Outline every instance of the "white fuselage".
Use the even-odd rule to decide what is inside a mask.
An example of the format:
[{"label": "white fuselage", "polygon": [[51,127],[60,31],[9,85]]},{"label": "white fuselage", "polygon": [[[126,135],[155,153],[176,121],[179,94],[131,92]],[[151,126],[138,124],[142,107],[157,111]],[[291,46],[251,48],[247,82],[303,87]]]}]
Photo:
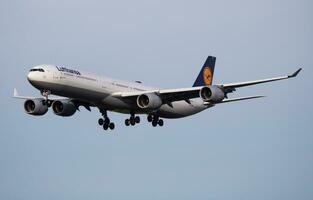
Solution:
[{"label": "white fuselage", "polygon": [[[143,114],[147,112],[142,110],[132,101],[128,101],[122,98],[114,97],[112,94],[119,92],[136,92],[157,89],[157,88],[148,87],[136,82],[130,82],[108,78],[109,77],[100,76],[88,73],[69,69],[53,65],[40,65],[32,68],[27,77],[29,81],[33,86],[42,91],[47,90],[51,92],[51,94],[81,100],[79,101],[87,102],[102,109],[123,113],[129,113],[134,112],[138,114]],[[157,110],[159,116],[165,118],[177,118],[189,116],[197,113],[206,109],[208,107],[203,104],[203,100],[200,98],[190,99],[190,102],[182,101],[178,101],[174,102],[170,105],[164,104]],[[43,69],[43,71],[39,71],[36,69]]]}]

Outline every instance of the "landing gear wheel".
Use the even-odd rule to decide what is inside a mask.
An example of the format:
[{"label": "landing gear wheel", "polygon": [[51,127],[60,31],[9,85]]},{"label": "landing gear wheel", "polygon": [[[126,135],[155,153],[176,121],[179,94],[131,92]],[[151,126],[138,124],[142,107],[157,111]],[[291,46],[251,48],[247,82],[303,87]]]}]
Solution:
[{"label": "landing gear wheel", "polygon": [[110,120],[107,116],[104,120],[104,124],[110,125],[108,124],[110,124]]},{"label": "landing gear wheel", "polygon": [[155,127],[158,125],[158,121],[154,120],[152,122],[152,126]]},{"label": "landing gear wheel", "polygon": [[128,126],[130,125],[130,120],[128,119],[125,120],[125,125]]},{"label": "landing gear wheel", "polygon": [[140,118],[141,117],[137,116],[135,118],[135,123],[140,123]]},{"label": "landing gear wheel", "polygon": [[112,131],[113,129],[114,131],[115,125],[114,123],[110,123],[109,126],[109,127]]},{"label": "landing gear wheel", "polygon": [[148,123],[149,122],[152,122],[153,118],[152,115],[149,114],[147,118]]},{"label": "landing gear wheel", "polygon": [[98,121],[98,123],[101,127],[104,123],[104,121],[101,117]]},{"label": "landing gear wheel", "polygon": [[133,117],[131,117],[130,119],[130,123],[133,127],[136,123],[135,118]]},{"label": "landing gear wheel", "polygon": [[46,100],[45,102],[48,107],[51,107],[52,103],[52,101],[50,100]]},{"label": "landing gear wheel", "polygon": [[104,130],[108,130],[109,126],[108,124],[104,124],[103,127]]},{"label": "landing gear wheel", "polygon": [[158,122],[158,125],[162,127],[164,124],[164,122],[161,118]]}]

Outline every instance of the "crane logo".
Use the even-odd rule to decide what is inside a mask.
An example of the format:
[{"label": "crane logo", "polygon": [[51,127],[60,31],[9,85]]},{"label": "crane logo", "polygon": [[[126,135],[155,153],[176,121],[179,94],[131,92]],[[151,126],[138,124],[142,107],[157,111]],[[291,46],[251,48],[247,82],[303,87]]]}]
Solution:
[{"label": "crane logo", "polygon": [[203,70],[203,78],[205,85],[211,85],[212,83],[212,72],[210,68],[209,67],[205,67]]}]

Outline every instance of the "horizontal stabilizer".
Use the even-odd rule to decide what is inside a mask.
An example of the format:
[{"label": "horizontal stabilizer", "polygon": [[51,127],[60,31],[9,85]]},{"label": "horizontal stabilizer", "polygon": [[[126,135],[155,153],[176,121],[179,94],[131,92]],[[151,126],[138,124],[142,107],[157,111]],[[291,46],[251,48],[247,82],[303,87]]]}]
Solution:
[{"label": "horizontal stabilizer", "polygon": [[227,103],[232,102],[246,100],[253,99],[262,98],[266,96],[249,96],[247,97],[235,98],[231,99],[227,99],[220,102],[215,103],[209,102],[205,102],[204,105],[209,105],[207,106],[211,105],[223,103]]}]

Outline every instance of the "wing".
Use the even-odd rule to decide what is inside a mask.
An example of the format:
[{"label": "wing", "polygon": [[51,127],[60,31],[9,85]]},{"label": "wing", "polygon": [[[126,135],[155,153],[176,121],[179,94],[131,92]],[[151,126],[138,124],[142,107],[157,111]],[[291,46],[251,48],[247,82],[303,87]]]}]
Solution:
[{"label": "wing", "polygon": [[[117,92],[112,94],[113,97],[129,99],[135,100],[139,95],[145,94],[153,93],[159,96],[162,100],[163,104],[167,104],[171,105],[171,102],[185,100],[188,104],[190,99],[196,98],[200,97],[199,93],[202,88],[208,86],[199,86],[197,87],[184,88],[174,89],[159,89],[143,91],[133,92]],[[290,75],[272,78],[250,81],[235,83],[225,84],[221,84],[217,85],[221,90],[225,92],[225,94],[235,91],[236,88],[248,86],[258,84],[275,81],[296,77],[301,70],[301,68],[297,70],[297,71]],[[252,97],[248,97],[233,99],[228,99],[218,103],[223,103],[237,101],[250,99],[264,97],[262,96],[254,96]]]},{"label": "wing", "polygon": [[253,85],[270,82],[287,79],[296,77],[302,69],[303,68],[299,68],[297,71],[290,75],[278,77],[265,79],[250,81],[234,83],[226,84],[219,84],[220,87],[224,88],[224,90],[226,93],[230,92],[235,91],[235,88],[243,87]]},{"label": "wing", "polygon": [[[38,97],[24,96],[20,96],[16,88],[14,88],[13,95],[12,97],[14,98],[21,99],[43,99],[43,97]],[[51,97],[53,98],[49,98],[49,99],[54,101],[55,100],[62,100],[67,99],[69,98],[59,97]]]}]

